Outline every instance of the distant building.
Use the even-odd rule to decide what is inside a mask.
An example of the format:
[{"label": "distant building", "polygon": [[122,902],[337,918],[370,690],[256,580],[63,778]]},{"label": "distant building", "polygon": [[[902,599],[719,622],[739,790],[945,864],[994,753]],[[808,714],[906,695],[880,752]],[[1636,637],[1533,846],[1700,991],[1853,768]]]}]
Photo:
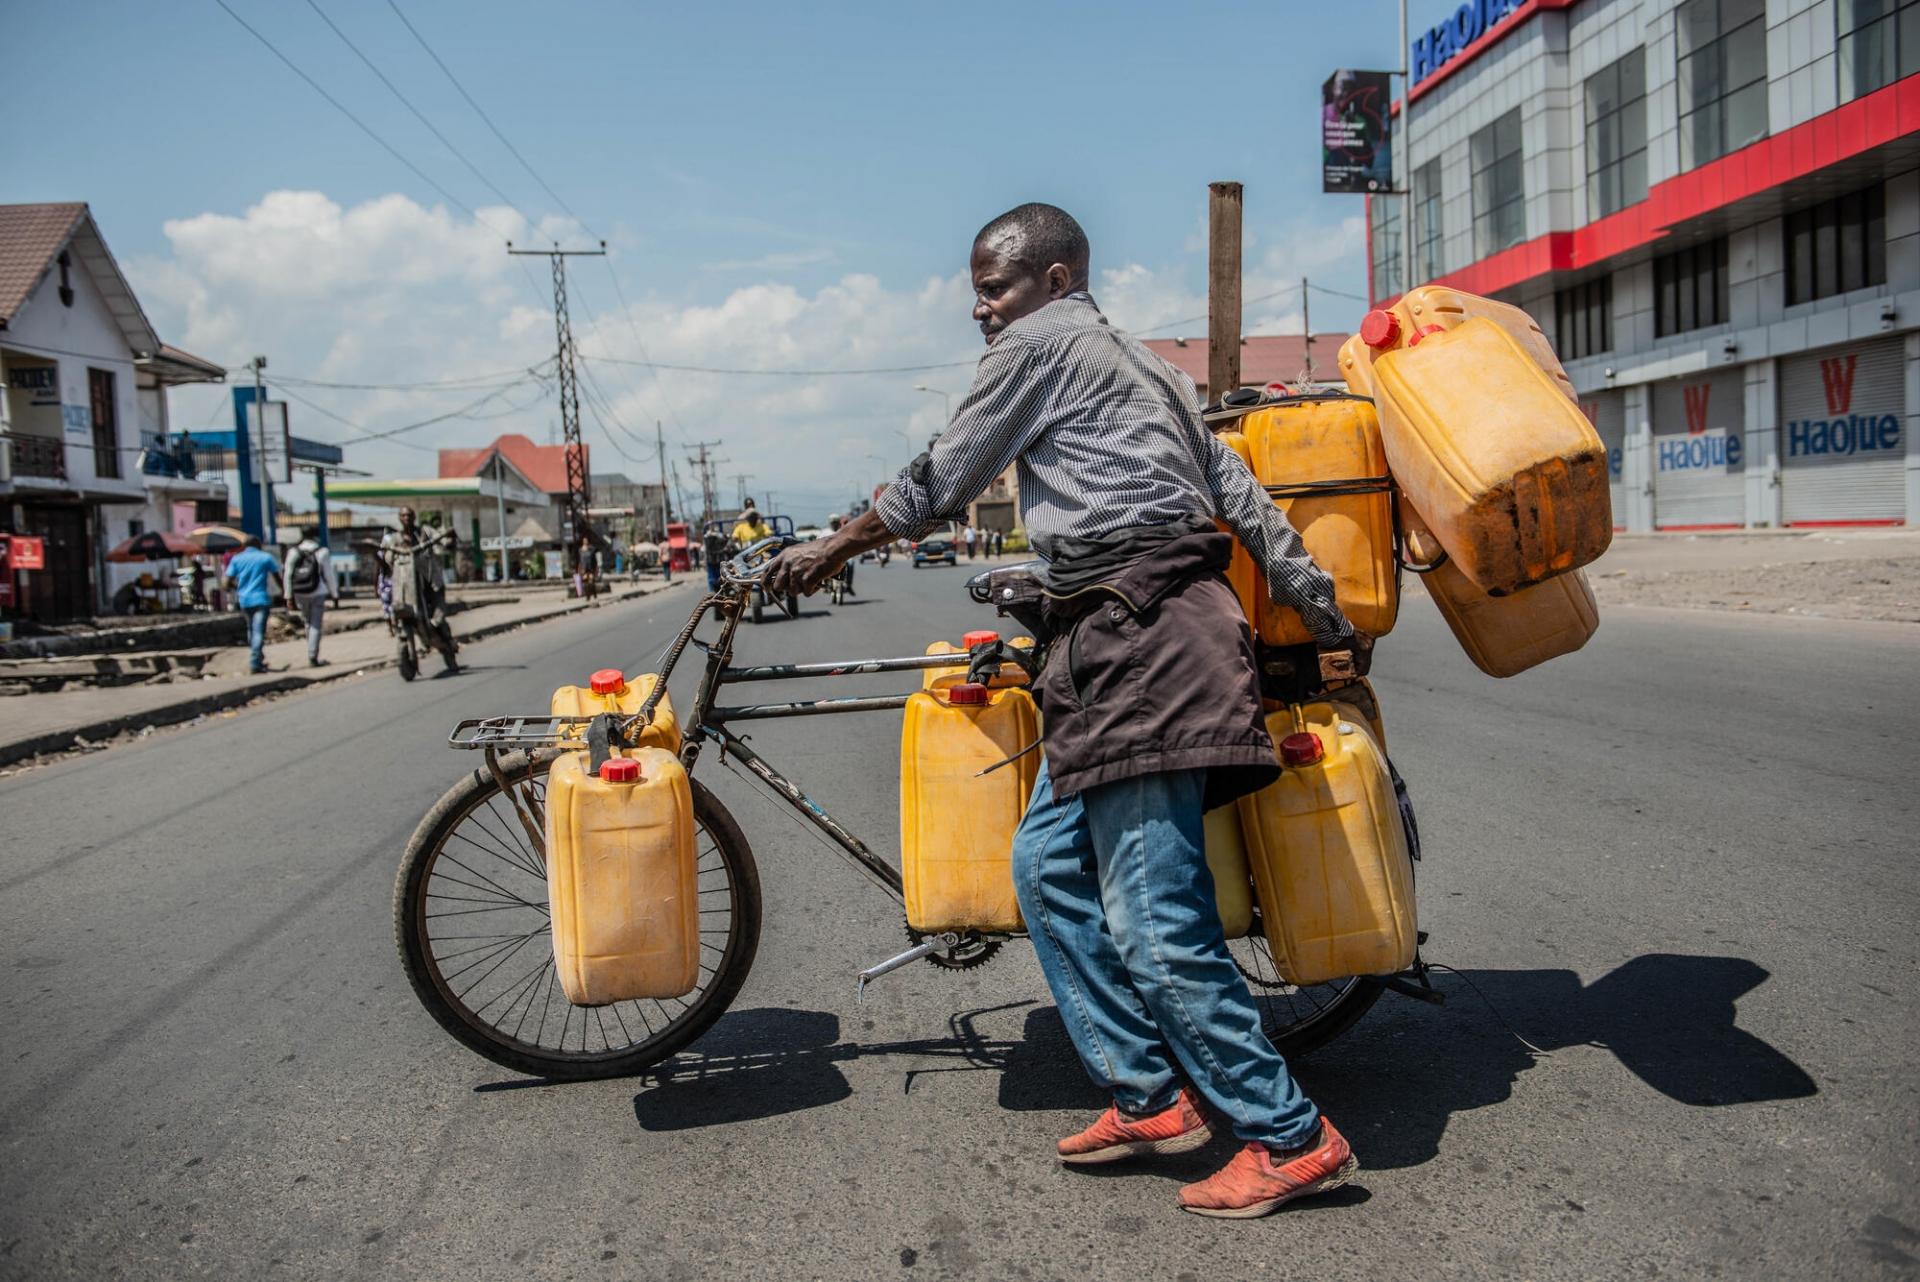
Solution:
[{"label": "distant building", "polygon": [[657,543],[664,537],[663,512],[666,505],[664,488],[658,483],[634,482],[622,472],[592,474],[590,478],[591,496],[590,515],[597,529],[612,542],[629,544],[637,540]]},{"label": "distant building", "polygon": [[0,206],[0,532],[41,538],[47,565],[25,576],[20,600],[12,600],[15,576],[0,573],[0,611],[48,622],[104,613],[120,575],[137,574],[141,567],[109,567],[104,554],[129,535],[196,522],[208,511],[225,513],[226,489],[220,479],[200,479],[184,434],[173,435],[168,418],[166,389],[183,383],[223,381],[223,368],[161,343],[83,202]]},{"label": "distant building", "polygon": [[[1305,380],[1309,347],[1303,334],[1243,337],[1241,353],[1241,386],[1261,388],[1273,383],[1294,384]],[[1204,334],[1194,337],[1142,340],[1148,348],[1179,368],[1193,379],[1203,404],[1217,399],[1208,386],[1208,339]],[[1311,347],[1313,383],[1344,387],[1344,379],[1338,367],[1337,353],[1347,334],[1315,334]]]}]

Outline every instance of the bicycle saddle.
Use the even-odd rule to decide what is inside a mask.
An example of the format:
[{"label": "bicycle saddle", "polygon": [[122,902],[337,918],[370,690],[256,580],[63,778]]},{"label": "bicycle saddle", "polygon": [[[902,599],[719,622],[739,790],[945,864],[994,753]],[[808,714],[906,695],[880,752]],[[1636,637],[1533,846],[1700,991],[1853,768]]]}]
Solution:
[{"label": "bicycle saddle", "polygon": [[[970,577],[965,584],[966,590],[975,601],[982,604],[999,603],[1003,600],[1023,600],[1037,597],[1044,588],[1044,561],[1034,560],[990,568]],[[1010,598],[1004,594],[1008,588],[1014,589],[1014,596]]]}]

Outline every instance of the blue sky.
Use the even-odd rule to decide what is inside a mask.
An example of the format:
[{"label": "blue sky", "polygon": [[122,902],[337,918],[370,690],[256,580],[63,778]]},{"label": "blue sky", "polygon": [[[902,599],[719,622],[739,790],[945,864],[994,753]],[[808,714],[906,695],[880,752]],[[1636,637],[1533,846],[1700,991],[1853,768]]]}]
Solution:
[{"label": "blue sky", "polygon": [[[964,389],[967,368],[854,378],[729,378],[612,364],[614,358],[729,367],[835,369],[971,361],[979,352],[961,272],[972,231],[1019,200],[1051,200],[1074,211],[1094,240],[1096,294],[1120,325],[1138,330],[1204,313],[1204,184],[1227,177],[1247,184],[1248,297],[1274,292],[1305,274],[1337,291],[1364,292],[1359,198],[1319,194],[1316,125],[1319,84],[1333,68],[1394,63],[1396,6],[1374,0],[1322,5],[587,5],[398,0],[400,8],[582,223],[572,222],[464,102],[384,0],[318,0],[323,10],[512,203],[502,202],[399,103],[304,0],[227,0],[238,13],[468,208],[463,211],[378,147],[210,0],[6,6],[11,102],[44,104],[33,128],[10,130],[7,201],[85,199],[168,341],[234,365],[263,350],[277,372],[321,383],[475,380],[467,387],[354,391],[300,385],[296,432],[349,445],[349,463],[385,475],[431,475],[431,446],[478,444],[507,429],[547,440],[557,414],[543,383],[528,379],[462,417],[375,443],[360,437],[459,409],[495,388],[479,377],[532,366],[552,354],[544,263],[509,264],[499,242],[607,239],[630,310],[624,315],[605,265],[582,261],[574,272],[575,329],[593,370],[595,469],[654,474],[636,439],[664,420],[669,442],[723,438],[733,465],[805,517],[842,505],[937,425],[941,404],[912,385]],[[1297,293],[1248,307],[1252,333],[1299,329]],[[212,390],[176,392],[176,424],[222,421]],[[1315,329],[1355,325],[1360,304],[1315,294]],[[1415,4],[1415,29],[1450,6]]]}]

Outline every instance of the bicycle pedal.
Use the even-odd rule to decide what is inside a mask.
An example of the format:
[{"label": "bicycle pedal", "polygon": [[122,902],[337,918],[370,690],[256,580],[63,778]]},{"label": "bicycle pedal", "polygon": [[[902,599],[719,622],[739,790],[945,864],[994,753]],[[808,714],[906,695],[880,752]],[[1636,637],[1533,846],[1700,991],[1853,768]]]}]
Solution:
[{"label": "bicycle pedal", "polygon": [[857,996],[863,1003],[865,987],[871,982],[891,972],[938,951],[957,947],[963,941],[957,932],[946,932],[939,935],[929,937],[911,949],[858,973]]}]

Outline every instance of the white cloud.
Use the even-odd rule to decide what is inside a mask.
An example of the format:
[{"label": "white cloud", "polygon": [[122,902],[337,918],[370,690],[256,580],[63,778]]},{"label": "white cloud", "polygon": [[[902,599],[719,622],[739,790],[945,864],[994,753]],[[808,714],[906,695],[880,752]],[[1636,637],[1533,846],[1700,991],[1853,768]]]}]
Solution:
[{"label": "white cloud", "polygon": [[[574,334],[589,369],[588,400],[602,394],[637,440],[584,414],[596,470],[654,476],[653,422],[663,420],[683,487],[693,483],[676,440],[724,440],[725,473],[749,472],[754,491],[771,489],[809,518],[864,491],[887,471],[870,454],[901,464],[941,424],[941,400],[913,389],[918,383],[962,393],[980,348],[967,281],[957,272],[898,289],[857,271],[809,292],[770,278],[687,304],[635,292],[627,269],[631,318],[619,316],[604,264],[578,259],[569,268]],[[505,255],[501,232],[531,246],[574,231],[558,221],[530,229],[509,209],[482,210],[483,223],[393,194],[345,208],[319,192],[278,191],[239,215],[211,212],[165,224],[171,254],[127,265],[150,313],[168,341],[231,366],[266,352],[270,374],[344,383],[419,383],[529,368],[551,359],[553,332],[547,264]],[[1356,293],[1364,281],[1359,217],[1330,226],[1268,229],[1248,267],[1248,298],[1292,287],[1291,294],[1248,307],[1248,332],[1298,330],[1298,278],[1302,271]],[[1205,314],[1204,255],[1182,252],[1160,265],[1124,264],[1099,272],[1095,294],[1119,326],[1138,329]],[[355,391],[298,387],[299,395],[375,432],[443,413],[478,398],[487,388]],[[507,430],[547,441],[558,423],[557,407],[541,386],[529,384],[481,407],[482,421],[452,420],[407,435],[414,446],[476,446]],[[431,475],[435,458],[393,442],[352,444],[352,433],[296,401],[291,410],[297,433],[348,445],[348,465],[388,476]],[[834,370],[947,364],[955,367],[863,376],[760,377],[646,369],[615,360],[726,368]],[[227,426],[226,389],[188,388],[173,393],[176,424]],[[772,274],[832,259],[829,250],[793,250],[711,266]],[[1316,329],[1357,321],[1358,309],[1314,297]],[[1176,331],[1204,335],[1203,320]]]}]

